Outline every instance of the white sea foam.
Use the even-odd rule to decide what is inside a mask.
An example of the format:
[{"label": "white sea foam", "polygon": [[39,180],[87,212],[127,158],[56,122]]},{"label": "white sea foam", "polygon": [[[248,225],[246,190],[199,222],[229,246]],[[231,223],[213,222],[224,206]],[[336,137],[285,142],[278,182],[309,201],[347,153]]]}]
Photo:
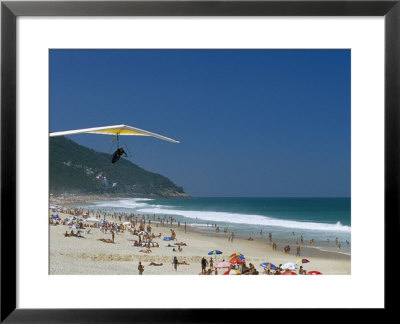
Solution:
[{"label": "white sea foam", "polygon": [[350,226],[345,226],[338,222],[335,224],[295,221],[278,219],[260,215],[256,215],[233,213],[224,212],[204,211],[193,211],[183,210],[167,209],[163,206],[162,208],[151,206],[151,208],[141,208],[137,211],[144,213],[172,215],[177,215],[193,219],[197,219],[205,221],[216,222],[221,222],[239,224],[256,225],[271,226],[294,229],[312,230],[321,231],[348,232],[352,231]]},{"label": "white sea foam", "polygon": [[[336,253],[338,253],[346,255],[351,255],[351,251],[339,251],[336,249],[333,251]],[[321,248],[322,247],[315,247],[317,250],[325,252],[332,252],[333,250]]]},{"label": "white sea foam", "polygon": [[126,199],[114,200],[108,201],[104,201],[94,202],[97,208],[98,207],[105,207],[126,208],[130,208],[134,209],[144,207],[154,206],[155,205],[150,205],[144,202],[147,201],[151,201],[154,199],[142,198],[128,198]]}]

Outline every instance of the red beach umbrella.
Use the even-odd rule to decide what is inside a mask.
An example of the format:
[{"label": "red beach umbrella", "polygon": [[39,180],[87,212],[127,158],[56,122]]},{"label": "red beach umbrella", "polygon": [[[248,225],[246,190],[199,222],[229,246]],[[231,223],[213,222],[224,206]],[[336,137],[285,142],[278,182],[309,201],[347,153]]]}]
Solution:
[{"label": "red beach umbrella", "polygon": [[295,272],[291,271],[286,271],[282,273],[280,274],[282,275],[297,275]]},{"label": "red beach umbrella", "polygon": [[311,271],[307,272],[307,275],[322,275],[322,273],[318,271]]},{"label": "red beach umbrella", "polygon": [[232,264],[244,264],[245,262],[245,261],[239,258],[232,258],[228,261]]}]

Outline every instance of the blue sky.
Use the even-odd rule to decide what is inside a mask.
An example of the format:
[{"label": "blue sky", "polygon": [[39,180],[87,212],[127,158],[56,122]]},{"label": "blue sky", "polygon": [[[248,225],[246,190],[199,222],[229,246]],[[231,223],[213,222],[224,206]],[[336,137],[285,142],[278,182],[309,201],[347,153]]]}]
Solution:
[{"label": "blue sky", "polygon": [[[146,170],[165,175],[192,196],[273,197],[350,197],[350,79],[351,50],[50,50],[50,132],[119,124],[126,124],[179,140],[180,145],[148,137],[127,137],[123,138],[133,156],[131,160]],[[109,152],[111,136],[84,134],[69,137],[78,143],[102,152]]]}]

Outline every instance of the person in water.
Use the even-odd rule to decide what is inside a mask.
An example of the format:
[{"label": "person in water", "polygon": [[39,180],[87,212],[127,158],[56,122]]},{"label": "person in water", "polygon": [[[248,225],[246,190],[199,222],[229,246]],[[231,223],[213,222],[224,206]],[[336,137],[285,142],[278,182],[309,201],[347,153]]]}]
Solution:
[{"label": "person in water", "polygon": [[125,151],[124,151],[122,147],[118,148],[113,154],[112,159],[112,163],[116,163],[124,153],[127,158],[127,155]]}]

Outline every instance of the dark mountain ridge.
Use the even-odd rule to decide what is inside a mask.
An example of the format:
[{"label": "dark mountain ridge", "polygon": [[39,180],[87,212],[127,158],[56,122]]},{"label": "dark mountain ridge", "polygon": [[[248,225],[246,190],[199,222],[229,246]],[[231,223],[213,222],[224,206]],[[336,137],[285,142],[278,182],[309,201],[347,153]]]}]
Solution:
[{"label": "dark mountain ridge", "polygon": [[178,186],[166,177],[158,174],[147,171],[128,160],[122,158],[115,164],[111,164],[111,155],[93,150],[78,144],[71,140],[64,137],[51,137],[49,151],[50,193],[57,194],[63,193],[78,194],[106,194],[118,196],[141,197],[188,197],[182,187]]}]

